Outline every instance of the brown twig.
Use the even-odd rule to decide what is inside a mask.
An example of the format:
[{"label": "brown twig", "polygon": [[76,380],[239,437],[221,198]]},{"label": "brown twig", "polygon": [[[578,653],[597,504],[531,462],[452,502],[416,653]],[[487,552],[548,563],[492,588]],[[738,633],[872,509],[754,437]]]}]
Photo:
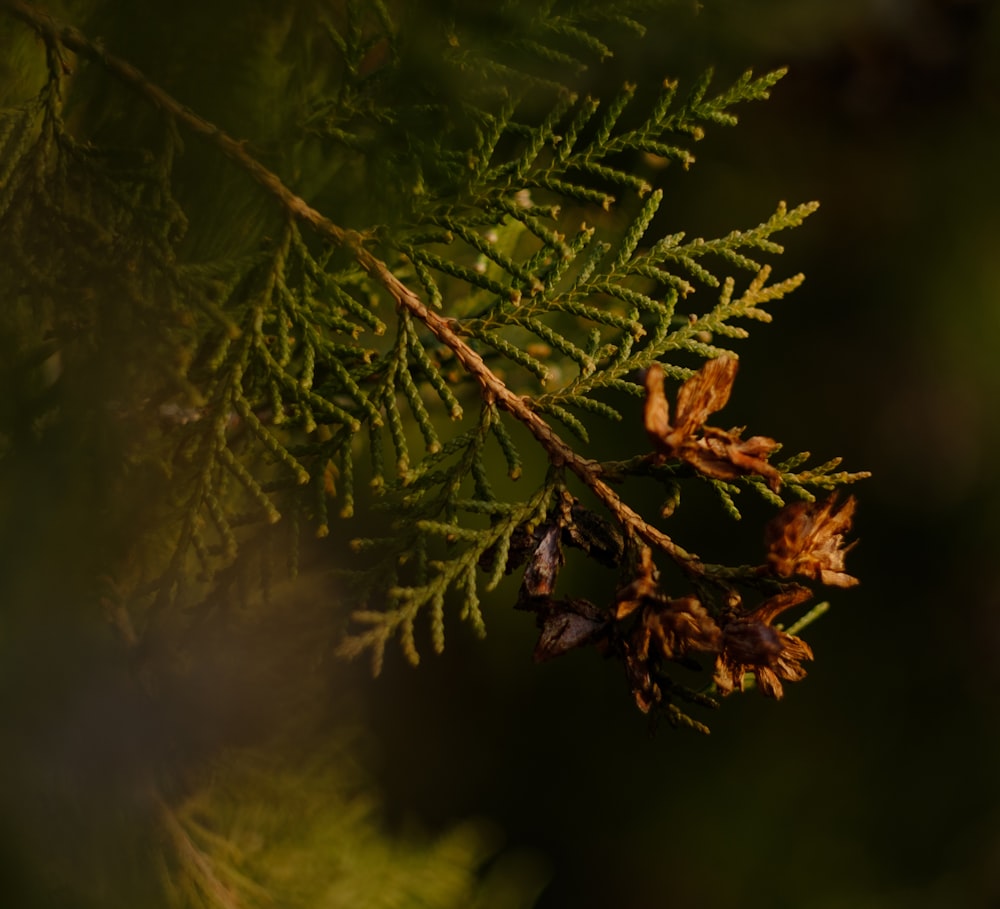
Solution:
[{"label": "brown twig", "polygon": [[629,507],[603,479],[600,463],[582,456],[564,442],[530,405],[530,400],[512,392],[455,330],[456,323],[431,310],[389,270],[388,266],[365,247],[361,234],[337,226],[291,190],[277,176],[248,153],[244,145],[149,81],[138,69],[91,40],[75,28],[57,22],[50,15],[21,0],[0,0],[15,16],[28,24],[48,43],[58,43],[72,51],[99,61],[106,69],[176,121],[214,144],[285,208],[291,216],[311,226],[319,235],[351,251],[362,268],[382,285],[400,306],[421,321],[439,341],[451,349],[468,374],[475,378],[485,399],[496,403],[524,425],[542,446],[553,464],[570,470],[589,488],[629,532],[672,557],[687,571],[702,576],[706,569],[697,557],[678,546],[670,537],[648,523],[635,511]]}]

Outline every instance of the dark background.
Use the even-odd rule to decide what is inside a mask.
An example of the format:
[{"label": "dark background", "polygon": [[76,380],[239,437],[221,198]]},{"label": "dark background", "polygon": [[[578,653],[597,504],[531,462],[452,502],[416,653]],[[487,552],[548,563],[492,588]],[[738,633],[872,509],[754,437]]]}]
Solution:
[{"label": "dark background", "polygon": [[711,721],[711,737],[663,728],[654,734],[630,704],[618,668],[580,651],[536,668],[527,658],[535,635],[529,616],[508,612],[511,590],[489,610],[489,638],[478,644],[453,631],[446,655],[413,671],[393,659],[370,693],[389,803],[398,818],[434,823],[477,812],[498,820],[513,847],[536,849],[550,858],[553,880],[538,904],[545,909],[574,906],[985,907],[1000,902],[1000,725],[997,714],[1000,643],[996,393],[1000,384],[1000,205],[1000,9],[988,2],[770,2],[705,4],[697,16],[678,15],[644,40],[645,79],[690,74],[715,62],[720,83],[747,67],[791,69],[768,102],[744,108],[734,134],[710,131],[689,174],[668,174],[662,216],[704,237],[761,221],[779,200],[822,202],[818,213],[790,235],[776,275],[805,271],[807,280],[740,349],[743,365],[730,410],[797,451],[809,447],[820,459],[843,454],[847,469],[870,469],[875,476],[858,487],[857,547],[848,560],[862,587],[832,593],[833,610],[808,630],[817,660],[780,705],[754,695],[729,699]]},{"label": "dark background", "polygon": [[[999,440],[993,402],[1000,388],[1000,176],[1000,8],[986,0],[710,0],[696,13],[690,3],[664,4],[663,22],[599,77],[605,85],[692,77],[715,63],[720,87],[746,69],[790,68],[768,102],[744,106],[736,130],[710,129],[691,172],[665,172],[662,229],[709,237],[762,222],[783,198],[791,205],[818,199],[822,208],[800,229],[781,237],[788,251],[774,263],[777,277],[806,272],[805,286],[772,307],[777,318],[740,345],[741,373],[725,417],[823,459],[842,454],[847,469],[874,472],[858,489],[857,545],[847,564],[863,585],[831,592],[832,610],[806,633],[816,655],[805,681],[788,686],[780,705],[752,693],[730,699],[711,717],[712,736],[650,726],[633,705],[619,666],[583,651],[534,667],[534,619],[511,609],[517,586],[508,582],[487,605],[485,642],[452,621],[445,654],[412,670],[392,648],[382,677],[372,682],[363,665],[337,669],[339,686],[358,695],[364,728],[360,752],[380,789],[390,832],[434,834],[467,817],[485,817],[504,831],[507,850],[545,862],[551,882],[538,903],[542,909],[582,906],[798,909],[982,907],[1000,904],[1000,727],[996,716],[1000,681],[1000,505],[993,469]],[[59,749],[61,731],[46,712],[59,694],[92,677],[93,660],[106,658],[109,691],[119,684],[110,642],[62,601],[67,560],[43,549],[42,567],[9,559],[4,590],[19,617],[4,629],[4,711],[20,710]],[[21,793],[17,775],[35,754],[8,741],[5,804],[30,814],[51,768],[34,766]],[[202,48],[210,70],[219,34],[239,51],[239,28],[229,29],[225,8],[180,3],[191,22],[207,16]],[[80,740],[142,717],[143,707],[119,691],[123,703],[99,704],[97,721],[70,731]],[[133,4],[105,4],[108,43],[127,48],[129,30],[155,27],[121,18]],[[181,94],[182,100],[225,121],[223,82],[204,81],[204,97]],[[20,528],[5,529],[5,541],[50,529],[44,500]],[[52,537],[68,550],[96,502],[83,497],[74,523]],[[44,616],[16,601],[20,590],[38,588],[53,597]],[[747,532],[713,513],[692,533]],[[107,810],[102,794],[68,789],[92,816]],[[39,823],[59,831],[64,815],[38,810]],[[84,742],[89,761],[106,760],[104,748]],[[204,642],[205,653],[228,646],[222,635]],[[143,752],[113,756],[124,764],[149,757]],[[9,842],[17,837],[16,819],[2,830]],[[178,12],[177,33],[191,31]],[[46,582],[19,585],[30,573]],[[248,115],[281,118],[278,109]]]}]

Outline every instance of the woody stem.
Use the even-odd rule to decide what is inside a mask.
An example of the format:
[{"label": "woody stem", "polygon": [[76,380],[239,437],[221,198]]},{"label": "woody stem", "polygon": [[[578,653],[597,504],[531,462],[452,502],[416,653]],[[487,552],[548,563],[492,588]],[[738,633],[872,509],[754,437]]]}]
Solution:
[{"label": "woody stem", "polygon": [[528,428],[554,465],[568,469],[586,485],[628,531],[671,557],[691,573],[704,576],[706,568],[695,556],[674,543],[669,536],[646,522],[638,513],[628,506],[601,477],[600,463],[583,457],[566,444],[530,405],[530,399],[514,394],[457,332],[458,323],[432,311],[392,273],[388,266],[365,247],[361,234],[338,226],[289,189],[280,178],[247,152],[245,145],[171,96],[130,63],[114,55],[76,29],[59,22],[45,12],[21,0],[0,0],[3,6],[37,32],[49,44],[59,44],[98,63],[170,117],[214,145],[279,202],[290,216],[309,225],[317,234],[350,251],[362,268],[382,285],[401,308],[410,312],[442,343],[450,348],[467,373],[477,379],[484,400],[497,403]]}]

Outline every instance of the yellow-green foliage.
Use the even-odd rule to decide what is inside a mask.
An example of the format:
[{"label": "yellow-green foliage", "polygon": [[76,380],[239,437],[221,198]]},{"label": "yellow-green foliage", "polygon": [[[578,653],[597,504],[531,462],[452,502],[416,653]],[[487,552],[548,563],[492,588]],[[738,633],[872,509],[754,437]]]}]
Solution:
[{"label": "yellow-green foliage", "polygon": [[[0,278],[5,405],[0,423],[0,452],[9,468],[47,445],[104,446],[119,467],[100,479],[102,546],[87,580],[128,650],[169,649],[227,602],[236,605],[306,558],[338,567],[353,599],[323,631],[343,656],[369,655],[377,672],[393,639],[418,663],[425,621],[432,648],[442,650],[451,612],[482,634],[490,624],[479,595],[524,569],[518,605],[537,614],[540,659],[592,642],[621,660],[639,707],[700,728],[679,704],[709,704],[751,673],[770,694],[799,675],[804,644],[769,623],[809,594],[802,582],[840,578],[851,509],[814,498],[863,475],[838,471],[836,460],[808,468],[806,454],[771,463],[777,442],[705,425],[729,396],[733,374],[699,370],[703,361],[728,363],[751,323],[771,321],[772,305],[801,284],[802,275],[771,276],[782,232],[800,225],[818,206],[777,202],[759,221],[716,238],[688,237],[665,201],[706,131],[735,125],[738,104],[765,99],[784,71],[682,85],[665,70],[659,86],[618,85],[599,93],[601,61],[641,39],[643,2],[455,4],[304,0],[288,4],[78,4],[70,26],[23,0],[0,2],[0,37],[14,48],[0,65]],[[710,486],[732,518],[745,489],[782,512],[762,564],[731,567],[698,558],[676,542],[669,521],[687,488]],[[575,548],[613,573],[618,591],[609,603],[591,603],[562,588],[563,547]],[[164,815],[182,854],[199,837],[239,844],[246,805],[223,821],[215,792],[212,830],[199,823],[193,802]],[[474,836],[463,844],[455,879],[427,905],[468,905],[470,870],[482,859]],[[252,905],[260,880],[243,890],[243,859],[262,849],[274,874],[285,845],[238,846],[230,905]],[[325,808],[296,833],[287,849],[317,849],[339,819]],[[706,654],[717,668],[696,691],[673,682],[673,665]],[[323,874],[281,905],[383,905],[322,897]],[[213,871],[192,853],[191,894],[211,895]],[[653,480],[663,495],[638,507],[630,490]],[[772,637],[772,651],[747,642],[746,628]],[[403,858],[365,853],[364,862],[394,868]]]}]

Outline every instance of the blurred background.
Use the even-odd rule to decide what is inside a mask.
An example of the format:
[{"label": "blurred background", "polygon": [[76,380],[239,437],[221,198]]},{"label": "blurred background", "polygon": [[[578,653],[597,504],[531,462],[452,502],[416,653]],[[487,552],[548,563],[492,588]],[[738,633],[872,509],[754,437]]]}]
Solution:
[{"label": "blurred background", "polygon": [[818,213],[789,235],[777,275],[805,271],[806,281],[741,348],[741,374],[725,417],[825,458],[843,454],[847,469],[871,469],[874,477],[858,486],[857,547],[847,560],[861,587],[832,593],[832,610],[807,631],[817,659],[780,705],[753,695],[725,701],[708,738],[664,728],[654,734],[628,705],[623,680],[593,654],[577,652],[536,668],[527,665],[534,630],[522,615],[491,608],[488,639],[481,643],[452,640],[444,657],[410,671],[395,660],[368,693],[384,761],[383,780],[395,813],[436,822],[478,811],[500,822],[511,843],[547,855],[553,878],[538,904],[543,909],[574,906],[833,907],[982,907],[1000,905],[1000,504],[998,479],[1000,366],[1000,6],[985,0],[759,0],[753,3],[703,3],[695,16],[672,15],[642,44],[644,79],[691,74],[714,62],[720,83],[746,69],[790,68],[767,102],[743,108],[734,133],[711,129],[689,174],[668,174],[662,216],[703,237],[761,221],[779,200],[822,202]]},{"label": "blurred background", "polygon": [[[336,669],[338,690],[352,692],[349,725],[380,802],[380,828],[397,837],[432,838],[468,819],[483,819],[522,878],[540,882],[539,908],[675,906],[813,909],[962,909],[1000,905],[1000,490],[994,469],[1000,434],[994,406],[1000,383],[1000,6],[989,0],[710,0],[670,5],[629,59],[612,61],[602,80],[691,78],[714,63],[720,86],[746,69],[790,68],[768,102],[742,107],[736,131],[710,129],[691,172],[667,174],[661,216],[668,227],[708,237],[764,221],[778,201],[822,203],[803,228],[782,236],[787,253],[774,263],[778,277],[804,271],[807,280],[741,348],[742,372],[725,417],[823,459],[842,454],[847,469],[874,472],[856,491],[858,545],[847,561],[862,586],[832,593],[832,610],[806,634],[817,656],[805,681],[787,687],[781,704],[751,694],[730,698],[710,721],[712,736],[650,726],[634,708],[619,668],[584,650],[537,667],[530,661],[536,635],[532,616],[511,610],[517,585],[507,583],[486,606],[488,637],[482,642],[454,623],[444,655],[411,669],[394,649],[376,682],[361,664]],[[75,679],[110,645],[88,626],[82,641],[19,615],[4,631],[4,711],[22,709],[42,729],[55,696],[34,686],[57,665]],[[28,906],[46,862],[25,872],[22,863],[45,837],[22,840],[18,820],[65,767],[32,767],[33,751],[0,745],[11,763],[4,806],[15,812],[0,830],[8,892]],[[124,717],[141,725],[142,707],[126,697],[97,707],[67,734],[76,744]],[[135,755],[84,748],[102,780],[163,743],[151,730]],[[82,794],[70,783],[63,803],[113,824],[101,789]],[[68,816],[39,802],[39,829],[58,830]],[[100,675],[117,685],[120,672],[110,655]],[[62,893],[43,905],[85,905]],[[228,646],[221,636],[203,643],[206,654]],[[20,581],[4,589],[10,603],[25,592]],[[77,524],[55,535],[68,547]],[[24,526],[4,533],[7,542],[24,535]],[[53,580],[46,597],[66,593]],[[21,554],[13,547],[8,577]]]}]

